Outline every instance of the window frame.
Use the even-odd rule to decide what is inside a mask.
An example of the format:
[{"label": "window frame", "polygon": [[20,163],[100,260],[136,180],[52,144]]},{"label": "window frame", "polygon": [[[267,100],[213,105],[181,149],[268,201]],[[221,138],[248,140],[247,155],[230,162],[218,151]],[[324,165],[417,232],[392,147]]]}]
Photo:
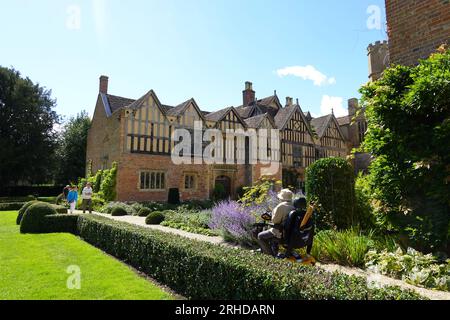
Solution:
[{"label": "window frame", "polygon": [[[141,170],[139,171],[138,180],[138,190],[141,192],[163,192],[167,191],[167,172],[164,170]],[[159,187],[163,184],[163,188],[151,188],[152,183],[156,186],[157,186],[157,182],[159,179]],[[142,188],[142,179],[144,173],[144,186],[145,187],[146,183],[148,183],[148,188],[144,188]],[[152,182],[152,176],[154,173],[154,179]],[[161,179],[161,174],[163,175],[163,179]],[[156,174],[160,174],[158,180],[158,175]]]},{"label": "window frame", "polygon": [[[183,186],[183,190],[188,191],[195,191],[197,190],[198,182],[198,175],[195,173],[184,173],[183,176],[183,182],[182,180]],[[186,188],[186,181],[187,177],[192,177],[193,179],[193,186],[190,188]]]}]

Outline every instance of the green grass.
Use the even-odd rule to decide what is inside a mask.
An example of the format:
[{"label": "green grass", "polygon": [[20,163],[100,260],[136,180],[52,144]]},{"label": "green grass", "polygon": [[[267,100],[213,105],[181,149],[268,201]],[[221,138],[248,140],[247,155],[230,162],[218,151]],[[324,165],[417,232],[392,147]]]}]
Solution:
[{"label": "green grass", "polygon": [[[72,300],[101,300],[105,299],[120,300],[128,299],[137,300],[152,300],[173,299],[172,295],[164,291],[146,279],[139,276],[127,266],[74,236],[70,234],[23,235],[19,233],[19,226],[14,224],[18,212],[0,212],[0,300],[39,300],[43,299]],[[66,271],[68,267],[73,265],[81,268],[81,289],[71,290],[67,288],[67,281],[70,276]]]}]

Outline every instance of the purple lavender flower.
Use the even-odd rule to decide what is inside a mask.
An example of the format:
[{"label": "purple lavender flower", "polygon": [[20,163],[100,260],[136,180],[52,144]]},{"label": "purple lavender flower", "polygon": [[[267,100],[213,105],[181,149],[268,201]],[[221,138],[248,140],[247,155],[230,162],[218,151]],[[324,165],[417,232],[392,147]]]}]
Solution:
[{"label": "purple lavender flower", "polygon": [[242,206],[237,202],[233,201],[224,201],[217,204],[212,211],[212,216],[209,227],[214,230],[220,230],[226,234],[226,236],[240,243],[251,243],[251,229],[256,220],[254,214],[253,216],[249,209]]}]

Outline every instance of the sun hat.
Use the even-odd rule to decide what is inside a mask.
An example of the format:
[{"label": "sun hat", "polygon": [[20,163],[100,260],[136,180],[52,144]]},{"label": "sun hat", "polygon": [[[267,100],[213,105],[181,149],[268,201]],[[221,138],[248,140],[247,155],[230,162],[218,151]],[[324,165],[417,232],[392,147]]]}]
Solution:
[{"label": "sun hat", "polygon": [[292,201],[294,195],[292,191],[288,189],[284,189],[280,191],[277,196],[278,198],[279,199],[283,201]]}]

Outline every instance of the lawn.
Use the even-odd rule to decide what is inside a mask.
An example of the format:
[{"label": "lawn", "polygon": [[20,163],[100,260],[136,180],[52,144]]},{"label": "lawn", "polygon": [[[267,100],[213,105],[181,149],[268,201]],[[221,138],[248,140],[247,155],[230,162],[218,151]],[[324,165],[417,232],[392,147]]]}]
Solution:
[{"label": "lawn", "polygon": [[[73,300],[101,300],[105,299],[120,300],[124,299],[151,300],[173,299],[172,295],[166,292],[146,279],[141,277],[124,264],[105,254],[100,250],[90,245],[70,234],[57,234],[23,235],[19,233],[19,227],[14,224],[18,212],[0,212],[0,300],[37,300],[44,299]],[[68,289],[67,282],[72,274],[66,273],[70,266],[78,266],[81,273],[80,289]]]}]

